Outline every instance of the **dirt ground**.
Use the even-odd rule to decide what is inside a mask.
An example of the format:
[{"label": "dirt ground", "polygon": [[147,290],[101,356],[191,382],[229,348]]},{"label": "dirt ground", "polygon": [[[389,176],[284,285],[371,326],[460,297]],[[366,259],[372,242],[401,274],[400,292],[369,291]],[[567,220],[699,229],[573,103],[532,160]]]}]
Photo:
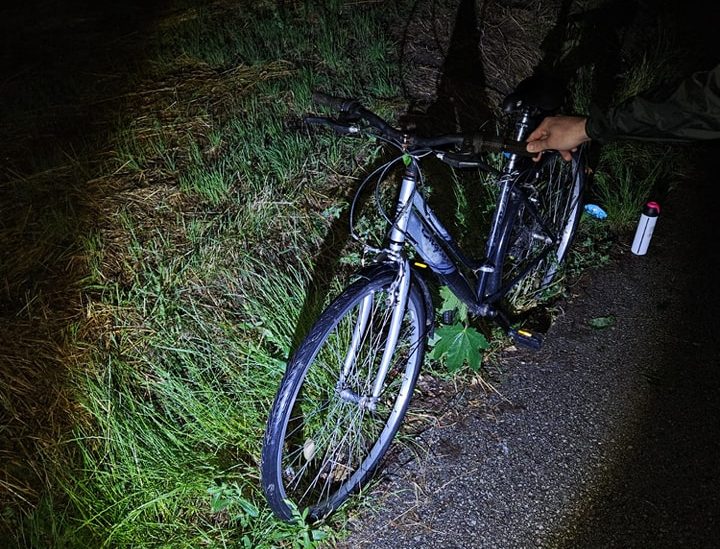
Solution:
[{"label": "dirt ground", "polygon": [[[714,308],[719,296],[713,272],[719,260],[711,207],[719,193],[710,175],[711,148],[693,176],[668,197],[648,256],[632,256],[627,242],[621,243],[617,257],[608,265],[587,274],[574,289],[539,353],[514,352],[503,357],[499,395],[484,395],[475,387],[459,388],[430,430],[424,433],[387,469],[368,506],[350,521],[351,535],[340,547],[411,548],[440,547],[476,548],[715,547],[720,536],[720,444],[713,435],[720,426],[720,377],[713,335],[719,327]],[[428,118],[464,111],[469,124],[485,115],[480,107],[461,108],[479,96],[492,106],[511,83],[545,63],[554,46],[552,19],[564,24],[562,8],[580,6],[580,2],[545,3],[542,18],[529,3],[460,2],[445,9],[457,14],[453,27],[444,17],[440,26],[421,28],[410,48],[407,88]],[[590,319],[610,317],[614,325],[602,330],[591,328]],[[506,50],[528,65],[503,66]],[[625,35],[624,47],[635,47],[640,37]],[[509,43],[508,47],[475,48],[486,43]],[[429,42],[418,36],[445,36]],[[602,102],[604,90],[595,90],[595,97]],[[617,3],[597,3],[619,10]],[[429,43],[443,46],[430,53]],[[521,53],[513,48],[518,42],[525,48]]]},{"label": "dirt ground", "polygon": [[[720,255],[716,234],[714,207],[720,195],[710,170],[681,184],[667,199],[648,254],[640,258],[629,253],[629,241],[620,244],[619,256],[608,265],[588,273],[576,287],[547,336],[542,351],[508,353],[501,362],[505,374],[497,387],[501,395],[484,396],[471,387],[464,389],[404,456],[402,464],[391,467],[371,498],[370,505],[351,520],[351,535],[340,547],[409,548],[600,548],[705,548],[716,547],[720,532],[720,442],[715,433],[720,432],[720,361],[714,344],[720,325],[716,310],[720,297],[715,275]],[[613,326],[601,330],[590,327],[590,320],[611,317]],[[719,151],[716,146],[705,153],[706,170]]]}]

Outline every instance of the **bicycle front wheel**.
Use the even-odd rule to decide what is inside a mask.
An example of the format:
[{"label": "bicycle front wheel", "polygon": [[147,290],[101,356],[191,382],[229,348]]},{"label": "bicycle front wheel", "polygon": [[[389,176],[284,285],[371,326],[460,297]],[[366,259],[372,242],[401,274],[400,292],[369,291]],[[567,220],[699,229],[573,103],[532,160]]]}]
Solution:
[{"label": "bicycle front wheel", "polygon": [[503,240],[503,285],[506,299],[516,311],[526,310],[536,305],[544,294],[552,293],[551,288],[557,280],[560,267],[566,258],[582,213],[582,199],[585,183],[585,164],[583,151],[581,147],[570,162],[563,161],[559,154],[544,155],[540,163],[523,174],[517,183],[516,192],[508,208],[508,222]]},{"label": "bicycle front wheel", "polygon": [[[355,282],[326,309],[291,359],[269,417],[262,454],[262,485],[272,510],[280,519],[291,520],[293,505],[302,510],[309,507],[313,519],[329,515],[356,490],[363,486],[386,452],[407,410],[424,355],[426,332],[426,311],[422,294],[414,282],[410,285],[404,311],[394,314],[397,307],[396,274],[389,272]],[[388,373],[378,382],[378,370],[384,354],[390,357]],[[394,344],[391,331],[399,334]],[[396,319],[395,328],[391,328],[394,315]]]}]

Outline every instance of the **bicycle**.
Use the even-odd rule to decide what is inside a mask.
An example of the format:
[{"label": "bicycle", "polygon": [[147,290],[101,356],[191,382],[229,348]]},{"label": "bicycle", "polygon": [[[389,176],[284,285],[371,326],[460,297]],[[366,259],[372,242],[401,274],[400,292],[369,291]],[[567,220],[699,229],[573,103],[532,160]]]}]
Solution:
[{"label": "bicycle", "polygon": [[[275,515],[284,520],[293,519],[293,509],[307,508],[312,519],[324,518],[338,508],[350,495],[366,484],[388,449],[406,413],[423,360],[427,340],[434,330],[434,308],[425,275],[432,273],[466,305],[472,314],[493,319],[519,344],[538,349],[542,335],[514,327],[504,300],[511,292],[538,293],[551,284],[566,256],[581,215],[585,172],[582,149],[574,154],[572,162],[563,162],[556,153],[544,154],[538,163],[530,160],[522,143],[541,118],[558,107],[560,103],[540,89],[525,85],[506,98],[503,108],[512,118],[507,137],[501,141],[457,134],[427,137],[396,129],[357,101],[315,94],[316,103],[338,110],[338,118],[306,116],[305,124],[326,126],[343,135],[370,135],[399,149],[405,168],[392,217],[386,215],[390,226],[383,246],[372,250],[377,258],[324,310],[290,360],[270,413],[263,443],[261,473],[264,492]],[[418,190],[422,181],[421,160],[430,155],[455,168],[477,168],[494,174],[499,190],[483,259],[475,262],[464,254]],[[486,149],[503,152],[503,166],[497,171],[480,156]],[[381,180],[398,158],[375,171]]]}]

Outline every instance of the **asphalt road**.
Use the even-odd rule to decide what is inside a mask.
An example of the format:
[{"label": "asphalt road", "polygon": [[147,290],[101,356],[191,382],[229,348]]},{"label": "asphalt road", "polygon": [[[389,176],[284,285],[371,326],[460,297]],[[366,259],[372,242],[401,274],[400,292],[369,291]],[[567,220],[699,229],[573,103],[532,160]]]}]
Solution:
[{"label": "asphalt road", "polygon": [[[410,462],[395,468],[375,491],[368,507],[351,521],[351,534],[342,547],[405,548],[707,548],[720,546],[720,335],[718,266],[720,229],[720,181],[699,177],[683,184],[666,200],[648,255],[640,258],[628,252],[584,278],[552,327],[542,351],[510,353],[504,360],[505,373],[499,387],[504,398],[467,392],[453,411],[439,415],[435,426],[420,437]],[[600,330],[589,327],[588,321],[598,317],[614,317],[614,326]]]}]

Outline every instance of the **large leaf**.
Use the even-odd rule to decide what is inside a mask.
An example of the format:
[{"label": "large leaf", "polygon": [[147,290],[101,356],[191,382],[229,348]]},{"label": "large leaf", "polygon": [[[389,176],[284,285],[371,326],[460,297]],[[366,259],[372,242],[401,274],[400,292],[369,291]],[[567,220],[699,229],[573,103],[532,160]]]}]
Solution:
[{"label": "large leaf", "polygon": [[468,319],[468,307],[446,286],[442,286],[439,293],[442,300],[442,304],[440,308],[440,313],[443,313],[447,311],[456,311],[457,316],[455,320],[467,325]]},{"label": "large leaf", "polygon": [[449,372],[453,373],[463,367],[466,363],[474,371],[479,371],[483,352],[487,348],[488,343],[484,335],[471,327],[467,327],[460,323],[456,323],[452,325],[439,327],[435,333],[435,345],[431,354],[432,359],[444,360]]}]

